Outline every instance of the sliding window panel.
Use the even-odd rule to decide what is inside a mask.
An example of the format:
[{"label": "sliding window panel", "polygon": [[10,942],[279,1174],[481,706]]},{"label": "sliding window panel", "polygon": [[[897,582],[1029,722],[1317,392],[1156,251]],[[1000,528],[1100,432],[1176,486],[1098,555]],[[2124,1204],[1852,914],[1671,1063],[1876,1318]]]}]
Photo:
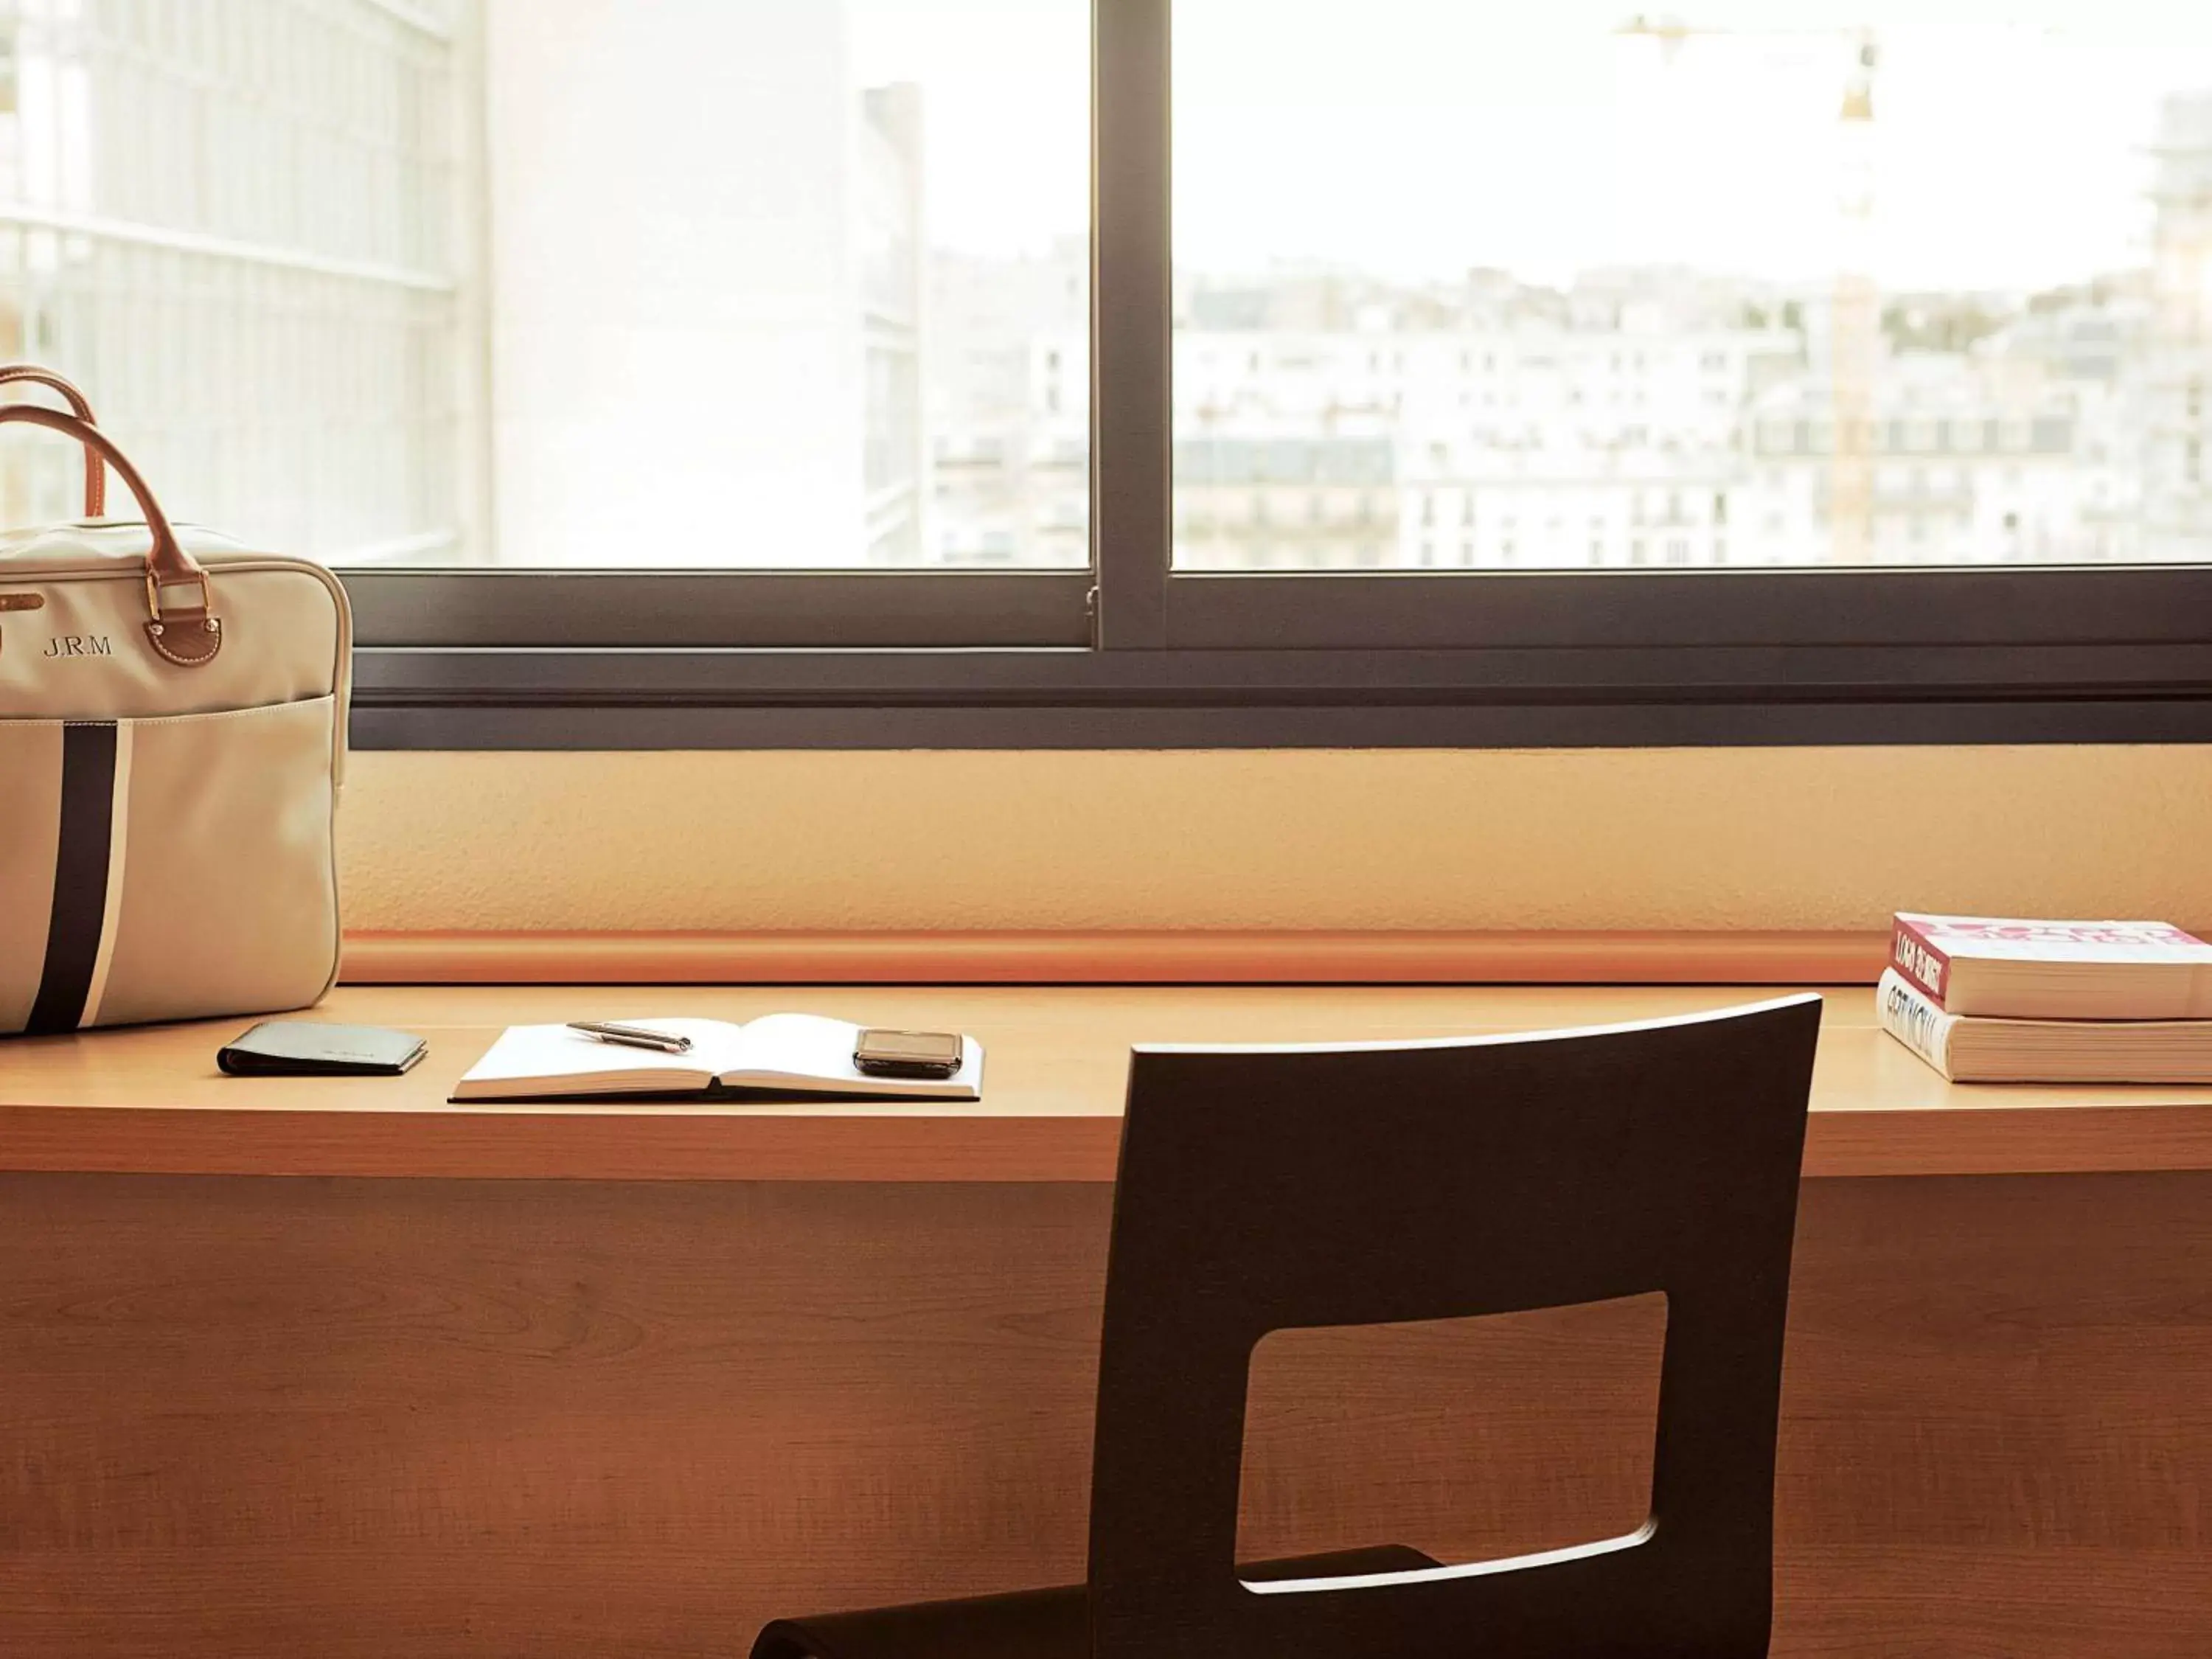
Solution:
[{"label": "sliding window panel", "polygon": [[[2058,600],[2096,636],[2172,631],[2142,585],[1919,583],[1875,602],[1847,578],[1912,572],[2212,564],[2212,13],[2044,0],[2021,7],[1717,4],[1663,21],[1586,0],[1514,10],[1392,0],[1177,0],[1175,25],[1175,520],[1170,637],[1176,645],[1480,643],[1540,617],[1530,641],[1820,636],[1905,603],[1949,607],[1918,626],[2042,638]],[[1766,572],[1753,581],[1632,580]]]},{"label": "sliding window panel", "polygon": [[572,568],[1063,568],[1089,566],[1089,9],[1085,0],[684,0],[641,7],[592,0],[490,0],[485,46],[493,459],[499,563]]},{"label": "sliding window panel", "polygon": [[[466,223],[474,213],[467,128],[472,9],[459,0],[237,0],[223,5],[64,5],[16,0],[0,6],[0,359],[45,362],[80,382],[106,425],[148,473],[170,514],[255,544],[337,562],[451,562],[481,557],[480,398]],[[78,511],[77,452],[45,438],[0,446],[0,521],[12,526],[58,521]]]},{"label": "sliding window panel", "polygon": [[687,0],[631,8],[595,0],[490,0],[484,49],[491,289],[489,293],[498,562],[568,568],[1085,568],[1088,564],[1088,7],[1080,0]]},{"label": "sliding window panel", "polygon": [[[1090,551],[1091,6],[1080,0],[238,0],[218,8],[0,6],[0,299],[7,350],[76,375],[177,514],[250,544],[318,557],[346,573],[366,642],[382,645],[1065,644],[1086,639]],[[74,460],[63,446],[24,441],[0,452],[0,496],[15,524],[65,514]],[[906,578],[999,574],[929,595]]]}]

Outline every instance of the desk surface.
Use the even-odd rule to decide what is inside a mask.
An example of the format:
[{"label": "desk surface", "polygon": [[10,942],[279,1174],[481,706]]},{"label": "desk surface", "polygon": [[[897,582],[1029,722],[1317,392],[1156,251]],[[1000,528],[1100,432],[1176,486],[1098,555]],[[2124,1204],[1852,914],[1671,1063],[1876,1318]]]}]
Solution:
[{"label": "desk surface", "polygon": [[[312,1018],[411,1029],[429,1038],[429,1056],[401,1079],[240,1079],[220,1075],[213,1054],[246,1020],[0,1042],[0,1170],[420,1176],[826,1181],[1106,1181],[1113,1176],[1128,1048],[1139,1042],[1302,1042],[1384,1040],[1543,1029],[1650,1018],[1757,1000],[1771,992],[1734,988],[672,988],[507,987],[340,988]],[[987,1098],[981,1103],[449,1106],[451,1085],[507,1023],[684,1013],[739,1020],[793,1008],[832,1013],[870,1024],[967,1030],[988,1047]],[[1827,991],[1805,1170],[1813,1177],[2212,1169],[2212,1088],[1950,1086],[1878,1030],[1869,988]]]}]

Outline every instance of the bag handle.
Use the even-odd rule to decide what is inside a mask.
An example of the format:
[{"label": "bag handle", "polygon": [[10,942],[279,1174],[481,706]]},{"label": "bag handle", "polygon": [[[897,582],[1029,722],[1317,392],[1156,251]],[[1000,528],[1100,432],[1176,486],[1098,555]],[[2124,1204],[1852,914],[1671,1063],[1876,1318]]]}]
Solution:
[{"label": "bag handle", "polygon": [[[214,659],[222,644],[220,619],[214,614],[212,588],[207,572],[179,543],[172,526],[138,470],[102,430],[71,414],[31,404],[0,404],[0,424],[20,422],[37,425],[75,439],[92,455],[106,462],[137,502],[150,533],[151,544],[145,562],[144,579],[150,619],[143,625],[149,642],[159,655],[178,666],[195,667]],[[198,605],[189,606],[167,605],[164,589],[198,587]]]},{"label": "bag handle", "polygon": [[[0,385],[21,381],[43,385],[65,398],[76,417],[88,425],[97,423],[88,400],[73,383],[59,374],[40,365],[29,363],[0,364]],[[106,516],[106,471],[98,453],[88,445],[85,448],[84,516],[91,520]]]}]

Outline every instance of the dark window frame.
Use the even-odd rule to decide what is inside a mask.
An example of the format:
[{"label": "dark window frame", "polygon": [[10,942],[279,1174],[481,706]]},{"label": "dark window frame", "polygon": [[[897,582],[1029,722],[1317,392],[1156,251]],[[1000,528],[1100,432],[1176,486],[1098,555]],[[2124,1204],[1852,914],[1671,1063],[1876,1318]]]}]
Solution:
[{"label": "dark window frame", "polygon": [[2212,740],[2212,567],[1277,574],[1172,571],[1170,0],[1094,0],[1092,569],[1051,571],[347,571],[360,641],[353,737],[364,748],[1391,746]]}]

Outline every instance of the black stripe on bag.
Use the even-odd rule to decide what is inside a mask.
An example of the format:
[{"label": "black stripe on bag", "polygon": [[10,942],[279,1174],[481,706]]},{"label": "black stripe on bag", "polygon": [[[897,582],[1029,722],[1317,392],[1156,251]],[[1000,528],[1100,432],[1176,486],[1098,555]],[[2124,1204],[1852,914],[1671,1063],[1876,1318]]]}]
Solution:
[{"label": "black stripe on bag", "polygon": [[75,1031],[82,1019],[99,954],[108,879],[118,736],[116,725],[111,723],[71,723],[64,728],[58,843],[50,923],[40,987],[25,1030],[30,1036]]}]

